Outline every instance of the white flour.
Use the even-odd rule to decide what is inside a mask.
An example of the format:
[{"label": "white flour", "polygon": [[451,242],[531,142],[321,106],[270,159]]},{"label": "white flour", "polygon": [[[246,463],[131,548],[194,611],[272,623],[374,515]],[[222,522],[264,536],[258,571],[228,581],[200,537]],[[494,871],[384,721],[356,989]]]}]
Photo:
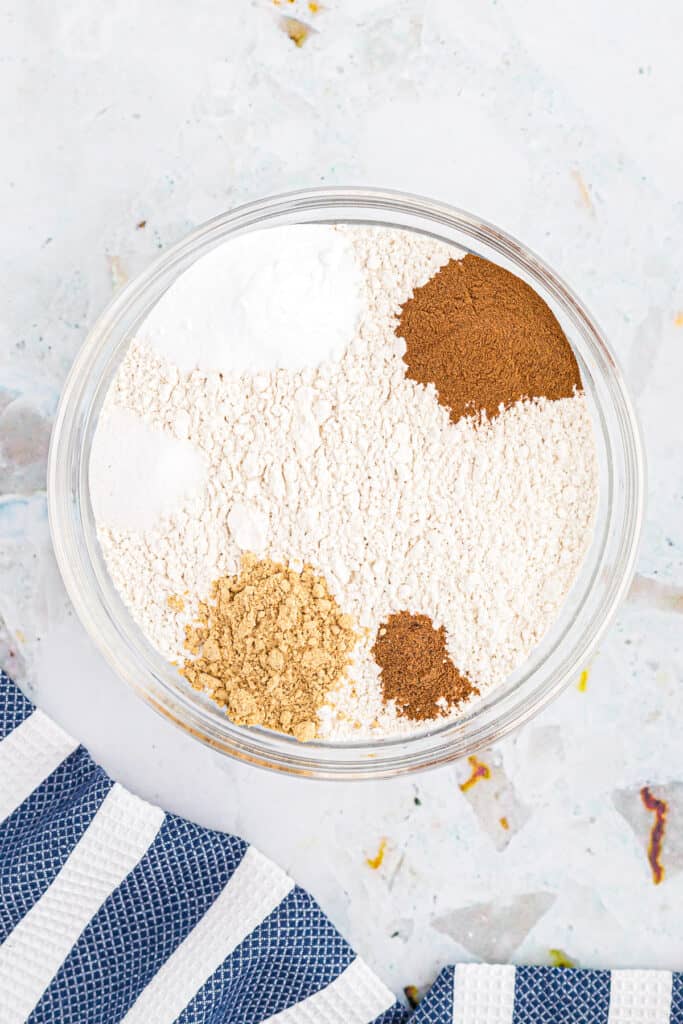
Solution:
[{"label": "white flour", "polygon": [[[112,578],[150,640],[170,659],[181,660],[185,626],[216,577],[237,571],[241,549],[296,564],[309,562],[326,577],[338,603],[368,629],[368,638],[358,645],[352,676],[321,711],[321,735],[333,738],[412,731],[415,727],[382,702],[377,668],[370,654],[376,628],[390,612],[402,610],[426,614],[446,629],[449,653],[455,665],[483,690],[504,680],[527,656],[556,617],[588,547],[597,491],[594,445],[588,406],[583,395],[554,402],[521,403],[478,428],[470,418],[453,424],[433,391],[407,379],[401,356],[405,344],[393,335],[399,304],[454,253],[446,247],[409,233],[367,228],[343,228],[337,232],[352,244],[363,273],[360,327],[339,360],[296,371],[281,369],[255,375],[179,374],[142,342],[132,344],[107,401],[135,411],[156,427],[192,440],[210,465],[207,488],[153,530],[120,530],[100,521],[99,535]],[[167,606],[169,596],[188,593],[186,612],[177,615]]]}]

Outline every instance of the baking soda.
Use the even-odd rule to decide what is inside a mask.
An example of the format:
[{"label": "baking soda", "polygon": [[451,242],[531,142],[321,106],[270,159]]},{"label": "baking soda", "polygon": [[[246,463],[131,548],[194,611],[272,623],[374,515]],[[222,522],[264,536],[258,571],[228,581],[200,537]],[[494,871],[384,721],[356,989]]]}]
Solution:
[{"label": "baking soda", "polygon": [[228,373],[252,372],[277,366],[294,369],[338,357],[353,336],[360,311],[361,276],[346,236],[324,225],[277,226],[240,235],[203,256],[175,281],[157,304],[141,328],[140,335],[163,359],[185,373],[197,369]]}]

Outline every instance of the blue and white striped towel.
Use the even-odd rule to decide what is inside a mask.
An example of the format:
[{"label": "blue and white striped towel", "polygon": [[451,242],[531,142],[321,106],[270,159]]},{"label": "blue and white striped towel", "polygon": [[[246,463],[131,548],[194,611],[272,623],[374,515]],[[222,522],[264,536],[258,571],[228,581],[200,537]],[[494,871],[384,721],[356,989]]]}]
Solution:
[{"label": "blue and white striped towel", "polygon": [[282,871],[239,838],[201,828],[142,801],[109,779],[88,753],[28,701],[0,671],[0,1024],[172,1024],[433,1024],[683,1024],[683,983],[681,976],[659,971],[597,971],[474,965],[445,968],[413,1014],[401,1006],[337,932],[313,900]]}]

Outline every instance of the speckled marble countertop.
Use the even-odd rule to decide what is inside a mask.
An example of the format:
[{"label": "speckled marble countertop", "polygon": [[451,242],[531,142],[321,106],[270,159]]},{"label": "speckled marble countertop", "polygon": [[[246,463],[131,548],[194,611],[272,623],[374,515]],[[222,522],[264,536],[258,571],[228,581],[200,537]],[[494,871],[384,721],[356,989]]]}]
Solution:
[{"label": "speckled marble countertop", "polygon": [[[553,6],[534,0],[465,3],[461,0],[360,0],[216,2],[149,4],[67,0],[59,5],[2,3],[0,98],[5,141],[1,175],[3,298],[0,386],[0,660],[34,699],[85,744],[109,772],[136,792],[198,822],[244,834],[309,888],[348,938],[392,987],[426,986],[446,961],[480,959],[550,963],[559,949],[578,965],[683,967],[683,760],[682,555],[683,205],[680,196],[683,7],[672,0],[660,3],[656,19],[641,3],[588,3]],[[357,785],[312,783],[276,777],[219,758],[161,720],[118,682],[73,617],[51,553],[44,486],[50,426],[65,374],[89,327],[114,290],[197,223],[250,197],[318,184],[377,184],[433,195],[494,220],[538,250],[582,296],[605,328],[637,400],[649,458],[649,510],[636,581],[619,618],[583,678],[528,727],[478,758],[486,770],[466,763],[409,780]],[[645,807],[643,787],[667,818],[657,864],[648,861],[648,841],[658,812]]]}]

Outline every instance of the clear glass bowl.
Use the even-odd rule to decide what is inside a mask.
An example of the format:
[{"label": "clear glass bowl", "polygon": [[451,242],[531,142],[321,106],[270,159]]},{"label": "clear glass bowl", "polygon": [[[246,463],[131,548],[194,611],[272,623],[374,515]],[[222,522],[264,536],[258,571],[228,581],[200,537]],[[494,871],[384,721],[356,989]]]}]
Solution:
[{"label": "clear glass bowl", "polygon": [[[152,707],[199,740],[221,752],[261,766],[315,778],[355,779],[387,777],[442,765],[488,745],[530,719],[580,673],[609,624],[631,581],[644,511],[644,458],[637,420],[618,367],[597,325],[572,291],[540,259],[500,229],[442,203],[397,192],[357,188],[307,190],[263,199],[222,215],[200,227],[119,292],[92,329],[73,366],[63,392],[52,437],[48,471],[49,513],[55,552],[69,595],[84,625],[116,672]],[[529,282],[553,309],[575,349],[592,412],[599,464],[600,494],[592,546],[557,622],[522,667],[456,721],[403,738],[349,743],[314,742],[303,744],[272,731],[235,726],[212,701],[192,689],[141,634],[109,578],[97,539],[89,492],[89,455],[100,408],[129,341],[143,318],[175,279],[197,259],[233,235],[273,224],[343,222],[412,229],[498,263]]]}]

